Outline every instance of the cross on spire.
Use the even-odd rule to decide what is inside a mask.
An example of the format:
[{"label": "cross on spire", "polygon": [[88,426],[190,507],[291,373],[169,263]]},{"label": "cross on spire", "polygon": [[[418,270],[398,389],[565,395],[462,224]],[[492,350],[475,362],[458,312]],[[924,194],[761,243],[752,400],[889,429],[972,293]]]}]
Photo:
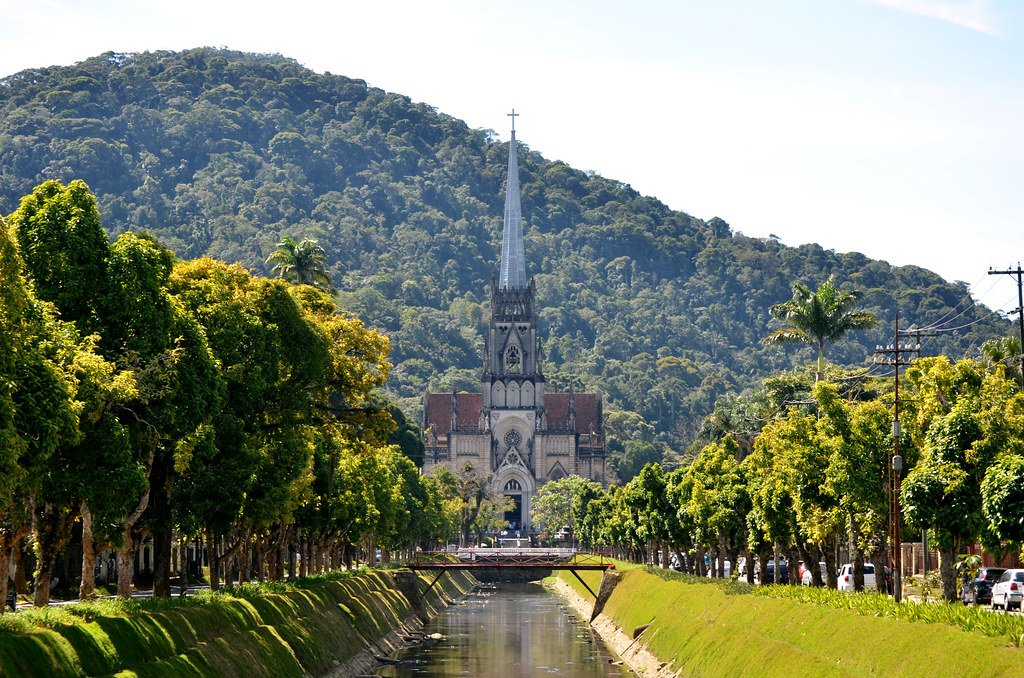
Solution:
[{"label": "cross on spire", "polygon": [[514,125],[514,121],[518,114],[513,110],[508,116],[512,118],[513,127],[509,147],[508,174],[507,182],[499,279],[499,287],[503,289],[524,289],[527,284],[524,253],[519,176]]}]

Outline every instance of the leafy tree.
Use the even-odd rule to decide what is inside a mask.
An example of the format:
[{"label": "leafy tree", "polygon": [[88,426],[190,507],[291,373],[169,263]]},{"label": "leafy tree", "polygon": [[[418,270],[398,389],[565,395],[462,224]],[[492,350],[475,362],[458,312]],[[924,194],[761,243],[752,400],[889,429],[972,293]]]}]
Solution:
[{"label": "leafy tree", "polygon": [[534,528],[550,533],[559,530],[564,526],[569,526],[572,541],[576,542],[578,526],[583,524],[588,503],[594,498],[600,489],[600,485],[575,474],[545,483],[533,498],[531,509],[531,515]]},{"label": "leafy tree", "polygon": [[1006,454],[1001,457],[988,469],[981,487],[983,515],[990,526],[998,543],[991,545],[1002,551],[1004,543],[1014,546],[1018,549],[1024,548],[1024,457],[1020,454]]},{"label": "leafy tree", "polygon": [[750,501],[743,471],[737,459],[739,448],[733,437],[726,436],[721,442],[705,446],[687,470],[692,478],[686,510],[693,519],[693,536],[698,544],[716,549],[718,553],[718,564],[717,571],[720,577],[724,571],[724,560],[728,557],[733,564],[741,547],[745,546],[745,527]]},{"label": "leafy tree", "polygon": [[[68,363],[75,357],[74,330],[56,319],[53,307],[37,300],[23,274],[23,265],[11,231],[0,218],[0,376],[0,566],[5,574],[0,582],[0,591],[6,598],[7,570],[12,552],[28,532],[34,513],[32,509],[49,475],[49,462],[61,446],[76,444],[80,438],[75,386]],[[40,569],[47,570],[52,563],[50,552],[46,552]],[[47,577],[41,599],[46,600],[49,582]],[[58,547],[62,534],[49,542]],[[45,498],[39,499],[46,509]]]},{"label": "leafy tree", "polygon": [[871,312],[854,310],[863,295],[855,290],[841,290],[835,285],[834,276],[830,275],[815,291],[798,282],[793,284],[793,298],[789,301],[774,305],[768,310],[775,319],[788,323],[790,327],[781,328],[764,337],[763,342],[768,346],[789,343],[808,343],[816,345],[818,350],[817,377],[818,382],[823,378],[825,365],[825,344],[838,339],[850,331],[875,328],[879,322]]},{"label": "leafy tree", "polygon": [[1017,399],[1015,384],[1007,379],[1003,370],[988,374],[979,363],[969,359],[962,360],[953,365],[946,357],[922,359],[907,372],[914,397],[915,416],[911,423],[915,442],[922,450],[921,459],[907,475],[902,488],[902,503],[908,521],[914,526],[931,529],[939,553],[944,598],[953,601],[957,596],[955,569],[956,557],[962,548],[985,533],[986,523],[982,510],[982,483],[989,468],[1005,450],[1020,445],[1009,441],[1019,437],[1019,431],[1007,423],[1007,404]]}]

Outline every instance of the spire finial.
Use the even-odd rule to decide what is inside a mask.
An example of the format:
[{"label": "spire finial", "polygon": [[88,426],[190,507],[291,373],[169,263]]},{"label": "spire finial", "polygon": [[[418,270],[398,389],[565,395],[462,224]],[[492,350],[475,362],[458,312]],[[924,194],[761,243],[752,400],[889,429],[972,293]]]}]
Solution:
[{"label": "spire finial", "polygon": [[503,228],[502,248],[499,275],[499,287],[505,289],[523,289],[527,284],[525,265],[520,192],[514,121],[519,115],[513,110],[508,116],[512,118],[513,124],[512,136],[509,145],[508,176],[506,186],[506,195]]}]

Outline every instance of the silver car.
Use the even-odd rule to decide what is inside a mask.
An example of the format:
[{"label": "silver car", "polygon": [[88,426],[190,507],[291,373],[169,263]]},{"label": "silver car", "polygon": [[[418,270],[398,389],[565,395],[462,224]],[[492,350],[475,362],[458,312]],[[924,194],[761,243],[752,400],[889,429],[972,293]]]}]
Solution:
[{"label": "silver car", "polygon": [[991,603],[992,609],[1001,608],[1008,611],[1014,607],[1020,609],[1022,600],[1024,596],[1024,569],[1007,569],[993,585]]}]

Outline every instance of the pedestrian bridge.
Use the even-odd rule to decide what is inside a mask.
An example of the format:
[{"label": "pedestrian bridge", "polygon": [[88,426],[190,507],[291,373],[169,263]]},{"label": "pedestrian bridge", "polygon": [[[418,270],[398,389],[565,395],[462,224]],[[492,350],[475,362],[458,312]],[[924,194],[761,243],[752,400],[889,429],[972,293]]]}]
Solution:
[{"label": "pedestrian bridge", "polygon": [[538,577],[553,570],[569,570],[593,596],[598,597],[577,573],[581,570],[614,570],[614,564],[605,556],[599,554],[583,553],[574,549],[556,548],[477,548],[473,547],[447,551],[418,553],[415,559],[406,564],[413,571],[432,570],[438,573],[427,588],[428,592],[446,571],[455,569],[500,571],[505,570],[536,571]]}]

